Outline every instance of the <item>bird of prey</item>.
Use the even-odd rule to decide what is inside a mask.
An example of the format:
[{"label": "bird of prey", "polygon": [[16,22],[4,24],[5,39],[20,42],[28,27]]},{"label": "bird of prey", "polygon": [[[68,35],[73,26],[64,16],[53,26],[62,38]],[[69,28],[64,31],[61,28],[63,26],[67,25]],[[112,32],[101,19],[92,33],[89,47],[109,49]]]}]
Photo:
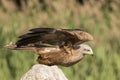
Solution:
[{"label": "bird of prey", "polygon": [[85,55],[93,55],[93,51],[92,51],[91,47],[83,43],[85,42],[93,40],[93,37],[88,33],[82,30],[78,29],[64,29],[46,28],[32,28],[34,29],[30,29],[29,32],[23,35],[19,36],[19,40],[14,43],[10,43],[9,45],[5,46],[10,49],[21,50],[25,50],[32,51],[38,54],[39,55],[37,61],[39,62],[37,63],[44,64],[50,66],[55,65],[59,65],[67,67],[72,65],[82,60]]}]

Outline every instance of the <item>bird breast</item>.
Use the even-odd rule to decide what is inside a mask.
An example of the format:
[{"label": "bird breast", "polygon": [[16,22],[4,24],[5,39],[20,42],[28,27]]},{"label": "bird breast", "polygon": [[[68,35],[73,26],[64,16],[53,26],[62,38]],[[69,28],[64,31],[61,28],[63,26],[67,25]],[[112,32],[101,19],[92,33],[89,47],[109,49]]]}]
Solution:
[{"label": "bird breast", "polygon": [[84,56],[79,53],[71,53],[73,54],[68,54],[64,57],[66,58],[63,58],[63,64],[62,65],[67,67],[72,65],[80,61],[80,59],[81,61],[83,57]]}]

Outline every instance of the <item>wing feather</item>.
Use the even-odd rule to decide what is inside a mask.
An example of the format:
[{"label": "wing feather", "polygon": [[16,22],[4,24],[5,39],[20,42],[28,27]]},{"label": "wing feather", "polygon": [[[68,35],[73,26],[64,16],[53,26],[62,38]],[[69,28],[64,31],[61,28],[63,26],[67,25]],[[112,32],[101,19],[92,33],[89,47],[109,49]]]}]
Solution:
[{"label": "wing feather", "polygon": [[30,29],[30,32],[23,35],[19,36],[20,39],[16,42],[16,44],[18,47],[22,46],[26,46],[30,44],[31,44],[35,45],[33,44],[41,45],[41,43],[46,43],[48,44],[61,46],[62,45],[67,45],[70,41],[72,44],[73,45],[77,44],[75,43],[79,43],[79,44],[84,42],[92,40],[93,38],[90,34],[82,30],[78,29],[63,29],[47,28],[33,28],[35,29]]}]

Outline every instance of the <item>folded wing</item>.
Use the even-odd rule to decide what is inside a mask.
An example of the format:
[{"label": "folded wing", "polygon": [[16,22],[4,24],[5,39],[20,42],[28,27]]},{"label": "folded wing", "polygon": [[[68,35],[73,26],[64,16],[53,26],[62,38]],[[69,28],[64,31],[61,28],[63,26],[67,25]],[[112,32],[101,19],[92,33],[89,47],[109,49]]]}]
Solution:
[{"label": "folded wing", "polygon": [[69,43],[73,44],[71,45],[80,44],[87,41],[93,40],[93,37],[88,33],[79,29],[63,29],[47,28],[33,28],[35,29],[31,29],[30,32],[23,35],[19,36],[20,39],[16,42],[17,47],[29,46],[36,47],[48,46],[46,47],[51,46],[60,46],[58,47],[63,46],[69,45]]}]

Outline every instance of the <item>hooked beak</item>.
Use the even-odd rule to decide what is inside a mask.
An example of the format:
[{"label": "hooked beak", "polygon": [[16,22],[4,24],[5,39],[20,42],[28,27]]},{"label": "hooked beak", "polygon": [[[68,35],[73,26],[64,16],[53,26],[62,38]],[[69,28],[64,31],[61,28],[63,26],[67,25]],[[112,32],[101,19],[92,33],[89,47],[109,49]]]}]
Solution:
[{"label": "hooked beak", "polygon": [[94,54],[90,55],[93,56],[94,56]]},{"label": "hooked beak", "polygon": [[91,51],[89,54],[89,55],[94,56],[93,52]]}]

